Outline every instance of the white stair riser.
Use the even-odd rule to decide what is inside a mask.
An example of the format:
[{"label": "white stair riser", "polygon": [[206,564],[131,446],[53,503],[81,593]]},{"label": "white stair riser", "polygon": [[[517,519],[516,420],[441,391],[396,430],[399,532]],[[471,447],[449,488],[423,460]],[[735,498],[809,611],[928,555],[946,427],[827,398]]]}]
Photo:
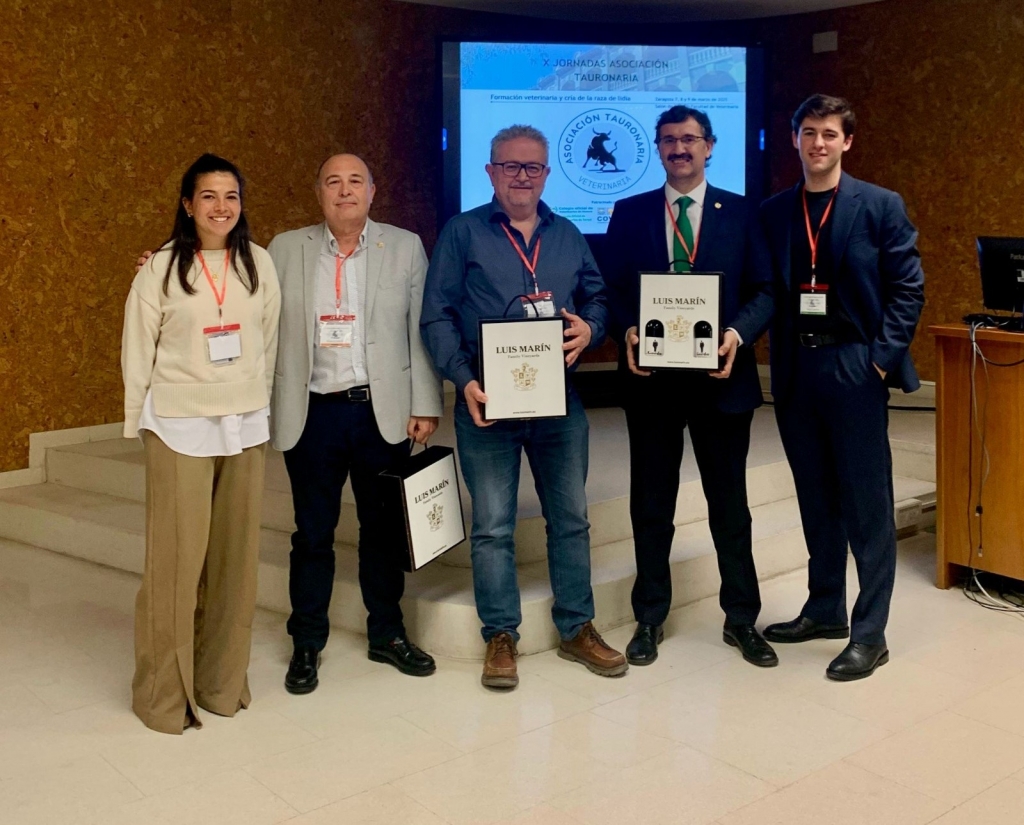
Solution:
[{"label": "white stair riser", "polygon": [[[144,563],[145,535],[1,502],[0,515],[4,537],[141,575]],[[483,651],[478,619],[471,598],[458,602],[438,600],[412,593],[402,602],[408,628],[418,643],[436,654],[455,658],[480,659]],[[524,597],[521,652],[526,654],[556,647],[558,638],[550,619],[551,597],[546,581],[542,584],[525,576],[523,586],[533,597]],[[703,556],[673,563],[674,607],[715,594],[719,582],[714,556]],[[339,560],[340,577],[335,580],[330,616],[332,625],[360,633],[365,633],[365,613],[353,564]],[[620,578],[599,582],[595,586],[598,627],[603,630],[631,621],[630,595],[634,571],[627,567]],[[770,576],[802,565],[806,557],[801,539],[790,532],[754,544],[761,576]],[[286,614],[290,611],[287,565],[262,562],[259,570],[258,605]],[[439,569],[432,575],[462,577],[462,586],[468,587],[468,571],[451,570],[448,574]],[[280,545],[281,536],[270,536],[271,540]]]},{"label": "white stair riser", "polygon": [[145,503],[146,490],[144,466],[75,452],[70,450],[48,449],[45,454],[47,482]]},{"label": "white stair riser", "polygon": [[894,475],[931,482],[936,482],[936,458],[934,453],[911,449],[902,449],[894,443],[892,453]]},{"label": "white stair riser", "polygon": [[[438,655],[468,659],[481,659],[483,648],[472,593],[470,571],[433,566],[409,578],[408,594],[403,603],[408,629],[421,645]],[[0,533],[3,537],[140,574],[144,565],[145,541],[143,531],[111,527],[0,500]],[[596,562],[594,591],[598,626],[602,631],[633,621],[630,596],[635,572],[628,542],[619,542],[610,562]],[[519,581],[523,592],[520,652],[527,654],[556,647],[558,638],[550,619],[552,599],[542,563],[525,566]],[[805,566],[806,552],[801,529],[778,520],[778,532],[754,539],[754,551],[760,580],[764,580]],[[273,562],[260,562],[258,605],[285,614],[289,613],[287,535],[265,529],[263,536],[263,555],[272,557]],[[358,583],[353,549],[339,544],[338,567],[330,613],[331,625],[361,633],[365,632],[365,615]],[[717,594],[720,578],[714,552],[672,561],[673,608]],[[709,542],[705,524],[692,524],[679,530],[684,546],[696,547]],[[922,514],[919,501],[901,502],[898,517],[905,521],[910,513]],[[595,546],[595,560],[613,551]]]},{"label": "white stair riser", "polygon": [[41,511],[31,507],[0,501],[0,537],[39,547],[70,556],[139,574],[143,571],[145,551],[145,537],[143,533],[109,527],[82,520]]},{"label": "white stair riser", "polygon": [[[142,465],[57,449],[47,451],[47,472],[49,482],[145,503],[145,471]],[[617,498],[591,504],[588,509],[591,526],[591,539],[594,546],[631,538],[628,496]],[[792,476],[785,461],[749,468],[747,478],[748,496],[751,508],[793,496]],[[537,516],[518,520],[515,537],[519,564],[542,561],[546,556],[546,533],[543,517]],[[294,514],[290,492],[269,487],[265,488],[262,523],[264,527],[287,533],[294,531]],[[700,480],[680,484],[675,521],[678,526],[707,519],[707,507]],[[338,528],[335,533],[336,541],[351,545],[358,543],[358,524],[355,505],[350,501],[343,500]],[[469,567],[469,546],[455,550],[444,557],[442,563],[456,567]],[[471,532],[471,512],[466,509],[467,535]],[[280,479],[274,478],[275,486],[280,486]]]}]

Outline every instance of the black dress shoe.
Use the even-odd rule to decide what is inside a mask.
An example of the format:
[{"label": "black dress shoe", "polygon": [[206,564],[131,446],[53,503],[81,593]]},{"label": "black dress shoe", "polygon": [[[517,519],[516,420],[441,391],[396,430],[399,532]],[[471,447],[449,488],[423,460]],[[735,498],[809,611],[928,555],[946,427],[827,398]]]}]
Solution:
[{"label": "black dress shoe", "polygon": [[311,693],[318,685],[318,668],[320,661],[320,652],[313,646],[299,646],[294,650],[285,679],[285,687],[288,692],[299,695]]},{"label": "black dress shoe", "polygon": [[817,639],[844,639],[850,637],[849,625],[822,624],[806,617],[801,616],[789,622],[773,624],[765,628],[763,635],[769,641],[779,643],[797,643]]},{"label": "black dress shoe", "polygon": [[663,625],[654,626],[649,624],[639,623],[626,649],[625,655],[628,663],[632,665],[643,666],[653,663],[658,657],[658,644],[662,642],[664,638]]},{"label": "black dress shoe", "polygon": [[872,645],[850,642],[840,655],[833,660],[826,670],[826,674],[829,679],[837,681],[852,681],[865,678],[873,674],[878,667],[885,664],[889,661],[889,653],[885,644]]},{"label": "black dress shoe", "polygon": [[415,676],[427,676],[435,672],[436,666],[434,659],[415,645],[404,636],[398,636],[387,642],[370,644],[368,651],[368,658],[373,661],[391,664],[404,674]]},{"label": "black dress shoe", "polygon": [[723,641],[730,646],[737,647],[746,661],[758,667],[773,667],[778,665],[779,661],[775,652],[752,624],[742,625],[734,625],[726,623],[723,629]]}]

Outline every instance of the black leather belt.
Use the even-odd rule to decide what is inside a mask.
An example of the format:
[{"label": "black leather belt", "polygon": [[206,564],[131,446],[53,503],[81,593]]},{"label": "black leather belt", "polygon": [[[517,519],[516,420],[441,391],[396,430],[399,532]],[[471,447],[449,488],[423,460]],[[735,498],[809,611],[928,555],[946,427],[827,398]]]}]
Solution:
[{"label": "black leather belt", "polygon": [[310,393],[314,396],[319,396],[325,399],[340,400],[354,402],[365,402],[370,400],[370,387],[367,385],[363,385],[336,392],[326,393]]},{"label": "black leather belt", "polygon": [[834,345],[841,343],[840,339],[831,334],[817,334],[799,333],[798,339],[801,346],[809,348],[815,348]]}]

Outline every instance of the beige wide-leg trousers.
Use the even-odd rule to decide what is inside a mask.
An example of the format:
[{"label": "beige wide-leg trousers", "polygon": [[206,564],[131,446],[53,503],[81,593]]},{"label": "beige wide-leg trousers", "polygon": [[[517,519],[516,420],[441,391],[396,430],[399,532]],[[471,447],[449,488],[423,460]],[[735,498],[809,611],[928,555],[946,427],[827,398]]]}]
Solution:
[{"label": "beige wide-leg trousers", "polygon": [[150,729],[179,735],[189,724],[201,728],[198,707],[229,717],[251,702],[246,673],[250,657],[251,629],[255,606],[266,444],[250,448],[235,456],[202,458],[177,454],[151,432],[144,433],[146,465],[146,558],[142,584],[135,603],[135,668],[132,709]]}]

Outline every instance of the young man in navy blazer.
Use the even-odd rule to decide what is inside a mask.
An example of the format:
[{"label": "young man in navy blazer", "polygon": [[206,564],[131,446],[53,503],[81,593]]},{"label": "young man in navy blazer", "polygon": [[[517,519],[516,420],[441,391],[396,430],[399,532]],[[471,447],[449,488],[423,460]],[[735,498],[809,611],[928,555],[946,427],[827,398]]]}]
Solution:
[{"label": "young man in navy blazer", "polygon": [[[916,245],[917,233],[898,194],[858,180],[841,171],[841,160],[852,144],[855,118],[847,100],[815,94],[801,105],[792,118],[793,142],[803,166],[803,181],[761,205],[761,220],[772,254],[776,311],[771,331],[772,388],[780,432],[794,477],[809,556],[809,597],[796,620],[767,627],[764,635],[774,642],[800,642],[817,638],[850,638],[850,643],[828,667],[825,675],[840,682],[863,678],[888,661],[885,632],[895,575],[896,549],[891,452],[887,433],[889,386],[911,392],[921,386],[908,352],[922,308],[924,278]],[[860,591],[848,624],[845,586],[848,545],[856,562]]]},{"label": "young man in navy blazer", "polygon": [[[745,660],[762,667],[777,665],[777,656],[754,627],[761,606],[752,550],[751,521],[746,492],[746,465],[753,411],[763,400],[752,345],[768,326],[772,311],[770,267],[754,211],[743,197],[707,184],[705,175],[716,141],[706,113],[680,105],[663,112],[657,121],[656,140],[667,183],[656,190],[622,200],[615,205],[608,230],[605,275],[610,294],[611,332],[620,344],[620,368],[625,372],[625,407],[631,455],[630,510],[638,571],[631,598],[637,627],[626,653],[631,665],[652,664],[672,600],[670,557],[685,431],[688,427],[709,511],[709,519],[721,576],[720,602],[725,614],[724,641],[739,648]],[[722,271],[722,322],[726,330],[718,353],[725,359],[721,370],[709,373],[649,372],[637,368],[634,350],[638,343],[639,271]]]}]

